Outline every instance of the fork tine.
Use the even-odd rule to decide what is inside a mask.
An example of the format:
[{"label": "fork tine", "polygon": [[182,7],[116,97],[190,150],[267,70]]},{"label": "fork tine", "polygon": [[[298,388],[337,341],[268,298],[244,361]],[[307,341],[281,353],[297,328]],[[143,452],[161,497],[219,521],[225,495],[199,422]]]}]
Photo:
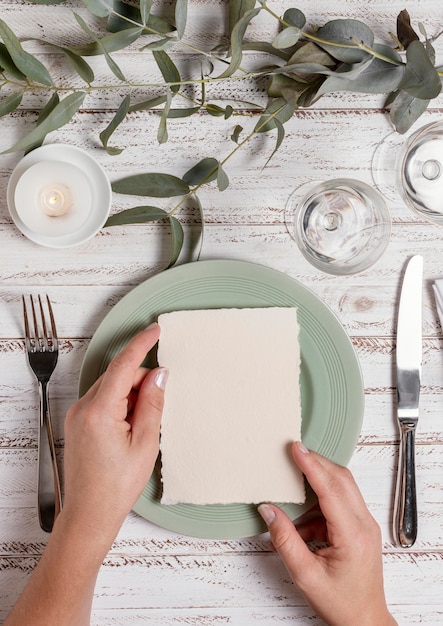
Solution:
[{"label": "fork tine", "polygon": [[58,348],[58,339],[56,327],[51,303],[47,294],[46,297],[48,309],[50,319],[51,327],[52,338],[54,346],[54,350]]},{"label": "fork tine", "polygon": [[30,329],[29,318],[28,313],[25,296],[23,294],[22,296],[23,310],[25,330],[25,341],[26,347],[28,351],[32,349],[33,345],[32,344]]}]

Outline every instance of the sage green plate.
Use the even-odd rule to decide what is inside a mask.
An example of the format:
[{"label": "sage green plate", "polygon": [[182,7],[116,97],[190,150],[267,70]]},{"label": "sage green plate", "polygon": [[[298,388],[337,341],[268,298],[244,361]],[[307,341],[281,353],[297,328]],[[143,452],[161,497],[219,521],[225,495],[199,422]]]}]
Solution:
[{"label": "sage green plate", "polygon": [[[364,403],[363,384],[358,360],[350,341],[337,318],[313,293],[298,282],[281,273],[257,264],[235,261],[216,260],[196,262],[172,268],[147,280],[124,297],[107,315],[93,336],[85,356],[80,375],[80,395],[84,393],[104,370],[116,353],[139,331],[157,319],[161,313],[188,309],[279,306],[284,307],[297,307],[300,330],[301,370],[300,377],[302,412],[302,438],[305,445],[332,460],[343,465],[348,463],[356,445],[362,422]],[[161,489],[159,467],[154,474],[134,508],[138,514],[162,527],[190,536],[218,539],[240,538],[255,535],[266,529],[254,505],[181,505],[166,506],[160,504]],[[308,488],[306,502],[302,505],[283,505],[286,512],[294,519],[309,509],[316,501],[316,495]]]}]

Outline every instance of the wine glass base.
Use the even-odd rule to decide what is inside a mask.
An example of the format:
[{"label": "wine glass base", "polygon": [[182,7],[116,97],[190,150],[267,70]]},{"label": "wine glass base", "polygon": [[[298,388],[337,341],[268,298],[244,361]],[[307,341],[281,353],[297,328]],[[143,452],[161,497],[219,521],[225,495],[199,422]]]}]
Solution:
[{"label": "wine glass base", "polygon": [[322,183],[318,181],[307,183],[294,191],[287,203],[285,219],[288,231],[298,245],[305,258],[319,269],[325,272],[338,275],[350,274],[362,271],[369,267],[378,259],[385,249],[389,241],[391,224],[389,212],[383,199],[377,192],[368,185],[360,181],[349,179],[336,179]]}]

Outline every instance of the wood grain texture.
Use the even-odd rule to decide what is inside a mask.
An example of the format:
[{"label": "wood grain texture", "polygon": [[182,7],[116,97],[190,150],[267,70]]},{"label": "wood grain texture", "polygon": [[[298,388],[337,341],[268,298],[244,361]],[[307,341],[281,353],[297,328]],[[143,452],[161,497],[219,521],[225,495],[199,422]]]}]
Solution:
[{"label": "wood grain texture", "polygon": [[[443,471],[443,341],[432,290],[433,281],[443,276],[443,230],[419,219],[398,196],[388,202],[392,218],[392,235],[386,251],[374,266],[359,275],[340,277],[320,273],[305,260],[287,231],[285,208],[292,191],[308,180],[353,177],[372,184],[371,165],[376,146],[392,130],[380,96],[333,93],[306,110],[299,110],[287,124],[284,144],[264,169],[276,141],[272,134],[255,137],[225,163],[231,186],[221,194],[213,183],[198,191],[206,222],[201,258],[245,260],[267,265],[303,283],[331,308],[349,335],[360,361],[365,391],[365,412],[359,443],[349,465],[382,532],[387,601],[400,624],[442,625],[443,620],[442,581],[443,563],[443,504],[441,487]],[[7,181],[21,154],[0,155],[0,619],[6,617],[46,546],[47,536],[39,527],[36,512],[37,390],[23,350],[22,293],[48,293],[54,306],[62,350],[50,390],[59,465],[62,470],[65,411],[76,398],[80,367],[90,340],[103,318],[132,288],[166,268],[170,245],[167,225],[135,225],[103,229],[94,239],[73,249],[52,250],[35,245],[19,233],[9,215],[6,200]],[[324,625],[296,591],[279,559],[270,551],[267,534],[233,541],[196,539],[168,531],[130,513],[102,567],[94,601],[92,625],[136,625],[263,626],[283,624]],[[244,135],[254,127],[257,111],[266,104],[266,83],[254,80],[214,82],[207,87],[211,100],[219,103],[253,99],[254,106],[237,104],[229,121],[203,114],[169,122],[169,143],[157,146],[158,112],[131,113],[112,138],[112,144],[127,147],[118,157],[110,157],[99,147],[98,134],[107,126],[127,88],[118,84],[101,58],[89,58],[101,89],[92,91],[70,124],[48,136],[47,143],[68,143],[85,149],[99,161],[112,181],[130,174],[151,171],[182,175],[203,157],[225,158],[236,147],[230,139],[235,124],[244,126]],[[399,291],[406,261],[413,254],[423,254],[425,271],[421,413],[417,434],[417,466],[419,534],[416,544],[408,550],[399,550],[391,541],[392,505],[399,438],[395,418],[395,333]],[[319,0],[300,6],[313,26],[338,17],[361,19],[373,29],[377,39],[388,43],[398,12],[406,7],[415,25],[422,21],[431,37],[442,29],[441,0],[369,0],[363,5],[352,0]],[[2,0],[0,15],[21,37],[44,39],[65,45],[87,39],[74,22],[73,9],[100,31],[101,25],[75,0],[51,8],[19,0]],[[186,42],[206,52],[226,40],[227,3],[222,0],[190,0]],[[31,129],[48,94],[30,90],[17,113],[0,119],[0,151],[5,150]],[[160,76],[151,56],[134,45],[113,55],[130,80],[141,84],[159,82]],[[29,40],[23,45],[46,62],[58,86],[82,86],[59,54],[37,42]],[[179,262],[195,261],[199,233],[198,214],[192,204],[177,212],[190,242]],[[199,70],[199,56],[189,47],[181,45],[170,52],[185,76]],[[269,39],[275,31],[275,22],[264,14],[252,23],[248,38]],[[112,213],[147,202],[141,198],[113,194]],[[416,126],[442,118],[443,96],[438,97]],[[133,94],[134,101],[158,93],[158,87],[138,87]],[[172,16],[173,4],[157,2],[154,11]],[[278,14],[294,4],[288,0],[269,3]],[[246,59],[249,67],[262,62],[261,56],[251,52]],[[441,63],[443,40],[434,42]],[[158,207],[171,208],[170,200],[157,200]],[[187,89],[187,95],[198,99],[198,90]]]}]

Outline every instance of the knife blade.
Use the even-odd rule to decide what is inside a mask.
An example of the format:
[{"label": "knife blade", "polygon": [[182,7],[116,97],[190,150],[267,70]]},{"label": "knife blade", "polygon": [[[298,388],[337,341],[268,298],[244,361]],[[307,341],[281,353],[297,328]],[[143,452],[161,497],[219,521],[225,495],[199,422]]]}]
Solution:
[{"label": "knife blade", "polygon": [[397,418],[400,435],[398,468],[394,507],[394,539],[398,545],[405,548],[413,545],[417,535],[417,514],[415,464],[415,433],[419,415],[419,402],[421,379],[422,353],[422,301],[423,279],[423,259],[419,254],[409,260],[405,273],[402,286],[398,313],[396,357],[397,391]]}]

